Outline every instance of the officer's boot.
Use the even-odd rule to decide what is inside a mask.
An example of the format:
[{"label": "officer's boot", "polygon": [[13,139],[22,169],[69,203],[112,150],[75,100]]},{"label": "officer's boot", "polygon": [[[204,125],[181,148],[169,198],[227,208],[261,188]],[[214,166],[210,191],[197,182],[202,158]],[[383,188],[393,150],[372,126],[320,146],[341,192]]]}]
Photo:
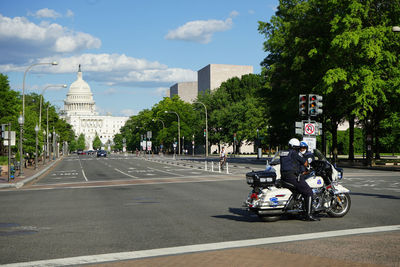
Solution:
[{"label": "officer's boot", "polygon": [[320,219],[313,216],[312,213],[312,197],[310,196],[305,198],[305,207],[306,211],[305,220],[308,221],[320,221]]}]

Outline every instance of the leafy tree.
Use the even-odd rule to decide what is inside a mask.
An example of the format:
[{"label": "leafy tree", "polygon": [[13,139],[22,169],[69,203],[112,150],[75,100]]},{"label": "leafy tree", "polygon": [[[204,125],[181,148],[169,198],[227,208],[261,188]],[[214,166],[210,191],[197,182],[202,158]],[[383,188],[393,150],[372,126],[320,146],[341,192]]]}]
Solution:
[{"label": "leafy tree", "polygon": [[77,143],[77,149],[82,150],[86,149],[85,148],[85,137],[83,133],[81,133],[78,138]]},{"label": "leafy tree", "polygon": [[[8,78],[6,75],[0,74],[0,124],[7,124],[10,122],[12,127],[11,127],[13,131],[17,131],[19,133],[18,117],[20,112],[22,111],[21,106],[21,102],[19,93],[10,89]],[[0,142],[0,153],[5,154],[5,147],[3,147],[3,142]],[[18,149],[14,146],[14,150]]]},{"label": "leafy tree", "polygon": [[97,132],[93,141],[93,144],[92,145],[95,150],[97,150],[101,148],[102,144],[102,143],[98,135],[97,136]]},{"label": "leafy tree", "polygon": [[398,109],[398,105],[383,105],[384,103],[391,104],[399,101],[400,75],[398,66],[400,37],[391,32],[391,26],[399,24],[400,6],[399,0],[390,1],[380,0],[359,1],[355,0],[337,1],[311,0],[287,0],[280,2],[276,15],[272,17],[270,22],[259,22],[259,31],[267,37],[263,48],[269,53],[262,63],[265,68],[267,81],[266,91],[270,92],[270,97],[266,99],[270,107],[272,128],[281,132],[276,141],[283,145],[293,134],[293,128],[298,112],[297,106],[299,94],[317,93],[324,96],[324,128],[331,132],[333,151],[337,150],[337,126],[343,120],[355,116],[362,121],[370,118],[373,122],[373,130],[379,128],[380,121]]}]

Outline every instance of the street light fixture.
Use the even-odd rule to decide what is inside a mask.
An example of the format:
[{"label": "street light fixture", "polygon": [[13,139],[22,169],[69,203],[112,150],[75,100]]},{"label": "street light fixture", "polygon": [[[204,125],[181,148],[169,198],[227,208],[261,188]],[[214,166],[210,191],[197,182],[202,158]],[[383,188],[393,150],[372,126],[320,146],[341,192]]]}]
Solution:
[{"label": "street light fixture", "polygon": [[392,32],[400,32],[400,26],[393,26],[392,28]]},{"label": "street light fixture", "polygon": [[49,85],[45,87],[42,91],[41,95],[40,96],[40,103],[39,120],[39,131],[41,128],[41,113],[42,107],[43,95],[47,88],[55,87],[56,88],[60,87],[63,88],[67,88],[67,85],[65,84],[55,84],[53,85]]},{"label": "street light fixture", "polygon": [[24,172],[23,171],[22,163],[23,159],[23,155],[22,136],[23,132],[24,118],[22,114],[21,114],[18,119],[18,122],[20,126],[20,164],[19,169],[20,167],[19,176],[23,176]]},{"label": "street light fixture", "polygon": [[35,165],[34,169],[36,170],[37,168],[38,152],[38,137],[39,127],[36,123],[35,130],[36,135],[35,138]]},{"label": "street light fixture", "polygon": [[177,113],[173,111],[165,111],[165,113],[173,113],[177,115],[178,121],[178,152],[179,156],[181,154],[180,139],[180,118],[178,114],[179,113]]},{"label": "street light fixture", "polygon": [[197,101],[192,103],[198,103],[203,105],[205,109],[205,118],[206,130],[205,128],[206,132],[206,157],[208,157],[208,125],[207,116],[208,118],[207,113],[207,109],[205,104],[201,102]]}]

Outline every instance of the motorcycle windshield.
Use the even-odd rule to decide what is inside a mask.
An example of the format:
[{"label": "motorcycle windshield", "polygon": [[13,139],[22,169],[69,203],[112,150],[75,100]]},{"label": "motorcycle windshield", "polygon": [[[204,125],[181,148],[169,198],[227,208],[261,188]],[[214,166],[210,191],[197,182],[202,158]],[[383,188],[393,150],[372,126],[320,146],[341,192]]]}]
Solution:
[{"label": "motorcycle windshield", "polygon": [[269,163],[268,165],[276,165],[280,164],[280,155],[279,151],[276,151],[275,155],[273,157]]},{"label": "motorcycle windshield", "polygon": [[328,162],[327,158],[322,154],[322,152],[317,149],[314,149],[313,154],[316,160],[318,160]]}]

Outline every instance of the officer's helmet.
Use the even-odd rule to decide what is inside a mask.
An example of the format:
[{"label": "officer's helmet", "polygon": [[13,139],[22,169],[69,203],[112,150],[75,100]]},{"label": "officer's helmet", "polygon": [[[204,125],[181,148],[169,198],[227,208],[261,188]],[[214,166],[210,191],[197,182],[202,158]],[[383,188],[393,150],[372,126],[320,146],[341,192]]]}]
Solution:
[{"label": "officer's helmet", "polygon": [[308,144],[306,142],[302,141],[301,143],[300,141],[300,148],[304,148],[308,149]]},{"label": "officer's helmet", "polygon": [[294,148],[299,148],[300,146],[300,142],[297,138],[293,138],[289,140],[289,147]]}]

